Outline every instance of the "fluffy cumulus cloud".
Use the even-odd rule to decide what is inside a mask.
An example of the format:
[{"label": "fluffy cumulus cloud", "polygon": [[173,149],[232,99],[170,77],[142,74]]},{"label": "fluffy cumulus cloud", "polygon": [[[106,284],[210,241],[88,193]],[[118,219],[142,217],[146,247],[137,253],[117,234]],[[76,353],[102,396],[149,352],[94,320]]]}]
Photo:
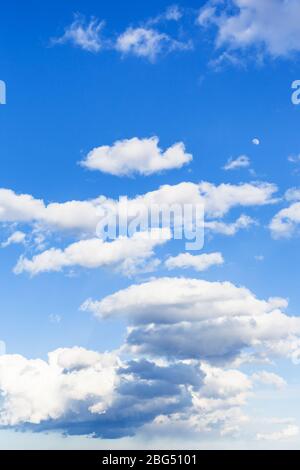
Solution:
[{"label": "fluffy cumulus cloud", "polygon": [[75,347],[73,348],[62,348],[49,353],[48,360],[28,359],[19,355],[5,355],[0,358],[0,388],[3,397],[0,408],[0,426],[39,431],[55,430],[75,435],[90,435],[94,437],[115,438],[135,434],[140,427],[148,425],[157,432],[179,426],[185,426],[192,432],[209,432],[218,430],[222,433],[229,433],[239,428],[246,420],[241,408],[246,402],[248,394],[252,387],[251,378],[238,370],[230,369],[222,369],[197,361],[158,361],[140,358],[123,362],[116,353],[100,353]]},{"label": "fluffy cumulus cloud", "polygon": [[220,265],[224,263],[224,260],[222,254],[218,252],[215,253],[195,255],[191,255],[190,253],[182,253],[174,257],[169,257],[165,262],[166,267],[171,270],[174,269],[184,269],[191,268],[201,272],[206,270],[215,265]]},{"label": "fluffy cumulus cloud", "polygon": [[217,29],[216,46],[221,47],[227,47],[232,50],[243,49],[252,47],[273,57],[285,57],[300,51],[299,43],[300,39],[299,25],[300,17],[300,6],[298,0],[230,0],[228,3],[221,0],[211,0],[200,10],[198,22],[202,27],[215,26]]},{"label": "fluffy cumulus cloud", "polygon": [[135,434],[140,427],[149,424],[157,428],[163,428],[167,425],[185,424],[195,431],[210,431],[218,426],[222,431],[232,425],[233,419],[236,426],[240,424],[242,414],[239,408],[245,403],[249,391],[252,387],[251,379],[241,372],[231,369],[225,370],[195,361],[158,362],[144,358],[122,361],[116,353],[101,353],[76,347],[72,348],[62,348],[49,353],[48,360],[28,359],[19,355],[5,355],[0,358],[0,387],[3,397],[0,408],[0,426],[18,429],[27,429],[37,431],[56,430],[75,435],[91,435],[95,437],[114,438]]},{"label": "fluffy cumulus cloud", "polygon": [[[274,193],[278,190],[275,185],[268,183],[223,184],[217,185],[205,181],[198,183],[183,182],[176,185],[165,185],[153,191],[131,198],[124,197],[117,200],[101,196],[91,200],[56,202],[47,203],[28,194],[19,194],[7,189],[0,189],[0,222],[16,227],[20,225],[23,231],[17,230],[8,243],[24,242],[26,235],[26,243],[33,251],[32,256],[22,254],[13,270],[17,274],[27,272],[32,276],[43,272],[58,271],[79,267],[90,269],[109,267],[130,277],[140,272],[152,272],[160,265],[160,260],[153,257],[155,248],[173,238],[179,229],[185,239],[186,228],[194,225],[196,216],[202,220],[198,232],[194,231],[189,234],[189,240],[200,242],[196,237],[202,237],[204,227],[209,232],[232,236],[239,230],[248,228],[256,223],[250,216],[242,215],[234,222],[227,222],[222,219],[234,208],[262,206],[275,203]],[[185,257],[185,265],[192,263],[197,270],[203,269],[205,263],[219,264],[220,260],[190,258]],[[106,230],[110,231],[112,224],[117,233],[107,237]],[[153,208],[158,209],[163,217],[154,218]],[[50,247],[57,238],[64,247]],[[126,221],[123,233],[120,227],[125,213]],[[186,207],[198,208],[196,212],[187,212]],[[67,240],[67,247],[61,237],[62,233]],[[204,209],[205,220],[202,219]]]},{"label": "fluffy cumulus cloud", "polygon": [[167,229],[163,230],[155,229],[149,232],[137,232],[131,238],[125,237],[120,237],[114,241],[110,242],[105,242],[98,238],[81,240],[70,245],[64,250],[52,248],[34,256],[32,260],[21,257],[14,270],[17,275],[25,271],[33,275],[43,272],[59,271],[67,267],[76,267],[76,266],[93,269],[108,266],[117,266],[125,271],[131,273],[131,269],[152,256],[155,247],[164,243],[170,239],[170,233]]},{"label": "fluffy cumulus cloud", "polygon": [[30,222],[41,217],[43,212],[45,208],[44,204],[42,200],[36,199],[32,195],[23,194],[17,195],[13,190],[1,188],[0,191],[0,222]]},{"label": "fluffy cumulus cloud", "polygon": [[299,230],[300,218],[300,190],[297,188],[290,188],[285,194],[285,200],[291,203],[289,206],[285,208],[280,210],[272,219],[269,225],[270,231],[274,238],[288,238],[296,234],[298,234]]},{"label": "fluffy cumulus cloud", "polygon": [[75,230],[84,231],[95,230],[99,216],[97,213],[97,208],[100,204],[100,200],[82,201],[69,201],[62,203],[51,203],[46,205],[44,201],[27,194],[18,194],[9,189],[0,189],[0,222],[7,223],[16,223],[31,224],[36,223],[45,226],[60,230]]},{"label": "fluffy cumulus cloud", "polygon": [[192,155],[186,152],[183,142],[176,143],[163,152],[159,145],[159,139],[156,137],[141,139],[135,138],[118,141],[111,146],[103,146],[93,149],[82,163],[83,166],[91,170],[98,170],[107,173],[119,176],[128,176],[136,173],[144,175],[148,175],[165,170],[180,168],[192,160]]},{"label": "fluffy cumulus cloud", "polygon": [[0,410],[0,426],[12,426],[22,423],[37,424],[43,421],[55,420],[63,416],[71,415],[75,416],[85,408],[85,412],[96,413],[103,413],[113,400],[114,391],[118,384],[117,368],[119,367],[119,359],[113,354],[102,354],[80,348],[59,349],[50,353],[47,361],[36,359],[29,360],[19,355],[4,355],[0,357],[0,389],[2,393],[2,400]]},{"label": "fluffy cumulus cloud", "polygon": [[82,309],[90,311],[98,317],[124,316],[128,318],[130,324],[127,341],[129,349],[141,353],[170,357],[178,356],[184,359],[199,359],[220,362],[237,358],[245,348],[253,350],[254,354],[264,351],[271,354],[287,356],[296,362],[299,360],[300,350],[299,346],[300,318],[287,316],[283,311],[287,304],[286,299],[276,298],[260,300],[246,288],[236,286],[229,282],[210,282],[202,280],[185,278],[159,278],[140,284],[136,284],[98,301],[88,300],[82,305]]},{"label": "fluffy cumulus cloud", "polygon": [[52,44],[64,44],[69,43],[84,50],[97,53],[101,50],[103,46],[103,42],[101,36],[101,32],[105,23],[95,18],[88,20],[86,20],[83,16],[76,14],[74,20],[71,25],[65,28],[64,34],[60,37],[52,39]]},{"label": "fluffy cumulus cloud", "polygon": [[241,393],[250,386],[244,374],[234,376],[234,372],[210,371],[209,366],[202,367],[199,363],[188,363],[180,362],[160,364],[144,359],[122,362],[116,353],[99,353],[74,346],[74,348],[62,348],[49,353],[48,360],[28,359],[19,355],[5,355],[0,358],[0,388],[3,397],[0,409],[0,425],[38,431],[59,430],[72,434],[85,434],[110,438],[134,434],[139,427],[165,416],[175,416],[179,413],[187,419],[194,408],[194,394],[199,395],[203,386],[203,396],[208,396],[211,388],[214,395],[220,394],[223,399]]},{"label": "fluffy cumulus cloud", "polygon": [[259,206],[276,202],[276,200],[273,196],[277,189],[275,185],[268,183],[248,183],[237,185],[228,184],[224,183],[217,186],[211,183],[203,182],[199,184],[200,192],[204,198],[205,204],[205,212],[211,217],[220,217],[226,214],[232,208],[240,206]]},{"label": "fluffy cumulus cloud", "polygon": [[274,195],[278,189],[274,184],[254,182],[234,185],[229,183],[217,185],[204,181],[199,183],[183,182],[176,185],[165,185],[153,191],[135,197],[131,199],[124,197],[118,200],[110,199],[103,195],[89,200],[72,200],[64,202],[52,202],[48,204],[44,201],[27,194],[18,194],[9,189],[0,189],[0,222],[5,224],[10,223],[28,225],[40,234],[44,232],[67,232],[86,237],[94,237],[100,220],[105,216],[121,214],[125,201],[131,217],[148,214],[152,206],[169,207],[175,206],[183,209],[185,205],[204,206],[209,230],[227,234],[233,234],[240,228],[244,228],[252,223],[248,216],[242,216],[232,225],[219,220],[225,216],[232,209],[240,207],[249,207],[262,206],[276,202]]},{"label": "fluffy cumulus cloud", "polygon": [[[77,347],[57,349],[49,354],[47,360],[26,358],[19,355],[4,355],[0,357],[0,389],[2,396],[0,407],[0,426],[39,431],[57,430],[68,434],[110,438],[134,435],[142,426],[148,432],[161,433],[179,430],[196,433],[230,435],[241,431],[250,419],[244,409],[256,384],[279,387],[285,382],[275,374],[264,370],[250,375],[238,369],[238,360],[248,354],[274,356],[280,352],[271,349],[272,343],[285,342],[285,349],[281,348],[281,355],[299,354],[300,346],[296,336],[300,334],[299,318],[288,317],[282,310],[287,305],[284,299],[259,300],[250,291],[227,282],[221,283],[182,278],[163,278],[132,286],[96,302],[89,300],[81,307],[103,318],[118,315],[126,316],[129,324],[126,343],[116,352],[102,353]],[[290,438],[295,434],[288,431],[285,438]]]},{"label": "fluffy cumulus cloud", "polygon": [[217,434],[222,436],[229,435],[234,435],[242,430],[249,418],[243,411],[243,407],[246,403],[252,388],[251,380],[243,373],[234,369],[221,369],[204,363],[200,366],[203,374],[202,386],[197,389],[191,389],[192,401],[192,406],[187,411],[158,416],[153,422],[151,428],[152,432],[166,434],[171,433],[190,436],[193,431],[198,437],[211,434]]}]

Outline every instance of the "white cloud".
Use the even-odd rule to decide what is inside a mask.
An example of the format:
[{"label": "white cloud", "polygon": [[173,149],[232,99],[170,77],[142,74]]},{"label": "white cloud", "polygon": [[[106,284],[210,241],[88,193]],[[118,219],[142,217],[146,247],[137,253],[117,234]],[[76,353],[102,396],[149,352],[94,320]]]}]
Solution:
[{"label": "white cloud", "polygon": [[208,2],[200,12],[198,22],[203,28],[212,25],[217,26],[217,34],[216,43],[217,47],[227,47],[230,49],[244,49],[252,46],[268,54],[273,57],[285,57],[300,51],[300,32],[299,28],[300,14],[300,5],[298,0],[232,0],[228,2],[216,1],[213,0]]},{"label": "white cloud", "polygon": [[128,318],[130,326],[127,339],[128,347],[137,353],[171,357],[175,355],[184,359],[194,359],[214,361],[227,361],[237,358],[246,348],[272,355],[282,355],[295,361],[300,355],[299,339],[300,333],[300,318],[287,316],[282,310],[288,305],[285,299],[271,298],[267,301],[257,299],[248,289],[236,286],[229,282],[210,282],[196,279],[182,278],[157,278],[142,284],[133,285],[99,301],[88,300],[81,306],[82,310],[93,312],[96,317],[103,318],[120,315]]},{"label": "white cloud", "polygon": [[24,243],[26,238],[26,234],[23,232],[19,231],[15,231],[12,235],[10,235],[6,241],[1,244],[1,248],[5,248],[13,244],[22,244]]},{"label": "white cloud", "polygon": [[274,238],[288,238],[294,235],[298,234],[298,230],[300,222],[300,188],[291,188],[286,191],[285,196],[285,200],[291,203],[289,207],[280,210],[272,219],[269,226],[271,233]]},{"label": "white cloud", "polygon": [[76,347],[69,349],[58,349],[48,354],[48,361],[38,359],[34,360],[29,360],[19,355],[5,355],[0,357],[0,389],[2,393],[2,399],[0,409],[0,426],[13,426],[24,422],[37,424],[42,421],[59,419],[71,412],[76,413],[82,412],[82,406],[92,413],[103,413],[111,403],[115,389],[118,383],[117,369],[120,363],[116,356],[108,353],[102,354]]},{"label": "white cloud", "polygon": [[139,57],[146,58],[151,61],[155,61],[158,56],[163,53],[169,53],[178,50],[186,50],[191,49],[192,45],[190,42],[185,43],[172,38],[167,34],[156,30],[150,27],[138,27],[136,28],[130,27],[118,37],[115,46],[116,49],[123,54],[130,54]]},{"label": "white cloud", "polygon": [[197,19],[197,23],[201,26],[205,26],[210,24],[215,19],[216,11],[216,7],[213,6],[212,2],[207,2],[207,4],[201,9]]},{"label": "white cloud", "polygon": [[291,163],[292,163],[296,164],[300,162],[300,155],[291,155],[288,157],[288,161]]},{"label": "white cloud", "polygon": [[184,268],[182,269],[192,268],[199,272],[204,271],[215,265],[220,265],[224,263],[223,257],[221,253],[212,253],[208,254],[192,255],[189,253],[182,253],[174,257],[169,257],[165,262],[166,267],[169,269]]},{"label": "white cloud", "polygon": [[245,155],[241,155],[235,159],[229,159],[223,168],[225,170],[235,170],[241,168],[245,168],[249,167],[251,162],[250,161],[249,157]]},{"label": "white cloud", "polygon": [[256,146],[260,145],[260,140],[257,138],[253,138],[252,141],[253,145],[257,145]]},{"label": "white cloud", "polygon": [[256,437],[257,437],[257,440],[274,441],[279,441],[296,437],[299,433],[299,427],[295,425],[290,425],[277,432],[267,433],[258,433]]},{"label": "white cloud", "polygon": [[150,232],[137,232],[131,238],[125,237],[121,237],[111,242],[105,242],[98,238],[83,240],[74,243],[70,245],[64,250],[52,248],[39,254],[34,256],[32,260],[22,257],[19,260],[14,270],[17,275],[23,272],[29,272],[32,276],[42,272],[59,271],[64,268],[78,266],[93,269],[108,266],[116,266],[121,265],[126,273],[127,268],[131,268],[131,264],[139,264],[152,256],[154,247],[162,244],[170,239],[170,233],[167,229],[163,230],[155,229]]},{"label": "white cloud", "polygon": [[152,18],[145,23],[148,25],[153,25],[161,23],[161,22],[172,21],[178,22],[183,16],[183,11],[179,6],[175,4],[168,7],[167,8],[164,12]]},{"label": "white cloud", "polygon": [[[227,435],[231,435],[239,431],[241,426],[249,420],[243,413],[241,408],[245,404],[252,387],[251,380],[244,374],[237,370],[213,367],[207,364],[203,363],[201,369],[204,373],[203,386],[197,391],[193,391],[193,411],[186,420],[181,418],[181,428],[186,425],[186,429],[194,429],[201,433],[207,433],[214,430],[216,426],[222,436]],[[171,417],[171,425],[176,425],[176,417]]]},{"label": "white cloud", "polygon": [[285,200],[290,201],[300,201],[300,188],[295,188],[295,187],[287,190],[284,197],[285,197]]},{"label": "white cloud", "polygon": [[[150,320],[156,322],[175,323],[184,319],[188,321],[195,321],[216,318],[224,315],[235,316],[246,316],[250,314],[259,318],[265,313],[273,311],[278,305],[279,300],[274,304],[273,298],[268,301],[258,300],[248,289],[236,286],[229,282],[211,282],[197,279],[183,278],[167,278],[154,279],[142,284],[136,284],[109,296],[98,302],[89,301],[84,307],[92,310],[98,317],[106,317],[114,315],[126,315],[136,323],[146,323]],[[283,307],[287,305],[285,300],[281,298]]]},{"label": "white cloud", "polygon": [[[39,231],[45,230],[60,231],[71,231],[85,234],[94,235],[98,224],[103,215],[111,212],[116,213],[121,210],[122,202],[102,196],[89,200],[74,200],[63,202],[52,202],[48,204],[27,194],[18,194],[8,189],[0,189],[0,222],[9,223],[26,223],[38,227]],[[241,207],[261,206],[274,203],[278,201],[273,197],[278,188],[274,185],[269,183],[248,183],[235,185],[231,184],[224,184],[216,185],[204,181],[198,184],[185,182],[175,185],[165,185],[155,190],[126,200],[133,217],[138,207],[140,212],[142,205],[145,211],[149,211],[152,205],[170,205],[177,204],[181,206],[188,204],[200,205],[205,204],[205,214],[207,218],[220,218],[227,214],[232,208]],[[243,216],[239,219],[238,225],[247,225],[251,221]],[[215,226],[216,230],[223,228]]]},{"label": "white cloud", "polygon": [[93,17],[88,22],[82,15],[75,15],[75,18],[72,24],[66,28],[63,36],[61,37],[52,39],[52,44],[61,44],[70,43],[75,46],[87,51],[92,52],[99,52],[102,47],[102,40],[100,34],[104,26],[104,22],[97,19]]},{"label": "white cloud", "polygon": [[167,416],[163,415],[156,418],[151,426],[153,433],[170,434],[171,431],[176,435],[177,433],[190,435],[193,431],[197,433],[198,439],[202,435],[209,436],[209,433],[214,433],[217,431],[221,436],[232,435],[239,432],[244,425],[248,422],[249,418],[243,413],[242,408],[246,403],[248,397],[252,387],[251,379],[244,374],[237,370],[213,367],[206,363],[201,363],[201,369],[204,374],[202,386],[198,389],[192,390],[192,402],[193,406],[188,413],[179,413]]},{"label": "white cloud", "polygon": [[60,315],[56,314],[50,314],[49,317],[50,322],[54,324],[58,324],[60,323],[62,318],[61,317]]},{"label": "white cloud", "polygon": [[0,188],[0,222],[30,222],[41,217],[45,208],[44,204],[42,200],[34,199],[31,195],[23,194],[18,195],[11,190]]},{"label": "white cloud", "polygon": [[124,55],[133,55],[139,57],[145,58],[153,63],[159,55],[169,53],[178,50],[188,50],[192,48],[192,41],[183,42],[170,36],[165,32],[161,31],[161,26],[168,21],[177,22],[183,17],[183,12],[180,7],[176,5],[171,5],[162,13],[149,19],[136,27],[129,26],[123,33],[116,35],[112,34],[106,38],[101,35],[105,22],[100,20],[95,17],[88,19],[78,13],[74,17],[74,21],[66,28],[62,37],[52,38],[51,43],[55,45],[58,44],[69,44],[87,51],[97,53],[101,50],[115,50]]},{"label": "white cloud", "polygon": [[233,369],[222,369],[214,367],[204,363],[202,369],[205,373],[203,382],[203,386],[201,389],[201,393],[202,397],[211,398],[229,398],[249,391],[252,387],[251,380],[245,374]]},{"label": "white cloud", "polygon": [[261,371],[257,372],[252,375],[252,379],[266,385],[274,386],[278,389],[280,389],[284,388],[287,384],[285,380],[281,377],[276,374],[265,371]]},{"label": "white cloud", "polygon": [[[237,434],[250,419],[242,411],[253,390],[253,382],[258,381],[276,386],[281,384],[279,376],[263,371],[250,376],[234,368],[226,365],[235,347],[239,350],[252,348],[264,353],[268,352],[267,344],[273,341],[277,347],[279,337],[288,343],[291,335],[300,330],[299,320],[281,313],[278,309],[286,307],[285,299],[258,300],[249,290],[226,283],[217,283],[188,279],[167,278],[152,280],[140,285],[135,285],[103,300],[103,313],[127,315],[129,319],[127,347],[122,346],[118,352],[102,353],[81,348],[61,348],[49,353],[48,360],[28,359],[19,355],[5,355],[0,358],[0,425],[4,427],[12,426],[16,429],[40,431],[56,431],[74,435],[91,435],[104,438],[114,438],[135,434],[142,426],[146,433],[154,435],[180,431],[196,433],[198,437],[219,434],[223,436]],[[222,367],[217,367],[210,355],[214,348],[214,354],[222,358]],[[136,342],[145,326],[147,330],[143,343],[146,349]],[[297,431],[289,429],[284,431],[284,437],[292,437]],[[207,356],[205,362],[201,360],[201,344]],[[191,353],[193,344],[198,346],[197,357]],[[147,352],[147,360],[144,354],[151,343],[154,348]],[[161,340],[157,334],[160,328],[164,329]],[[122,350],[125,354],[126,362],[119,357]],[[134,360],[127,354],[131,350],[134,354]],[[173,339],[175,348],[169,348]],[[236,331],[239,320],[240,330]],[[266,435],[258,437],[264,439]]]},{"label": "white cloud", "polygon": [[176,143],[163,152],[159,146],[159,139],[156,137],[141,139],[135,138],[118,141],[111,146],[103,146],[93,149],[81,163],[85,167],[91,170],[97,170],[119,176],[128,176],[136,173],[148,175],[165,170],[179,168],[188,163],[192,160],[192,155],[185,152],[185,147],[182,142]]},{"label": "white cloud", "polygon": [[[120,248],[123,242],[116,239],[113,243],[104,244],[106,234],[99,229],[102,220],[114,219],[118,233],[118,220],[124,216],[124,203],[130,219],[148,220],[153,208],[166,208],[168,212],[175,210],[176,228],[185,230],[188,223],[195,221],[195,217],[186,213],[185,206],[194,207],[205,211],[204,227],[211,232],[227,235],[234,235],[238,230],[247,228],[256,223],[251,217],[242,214],[234,223],[228,223],[221,220],[232,208],[258,206],[276,202],[273,196],[277,190],[276,186],[268,183],[222,184],[218,186],[204,181],[198,184],[186,182],[175,185],[165,185],[153,191],[129,199],[125,197],[115,200],[102,196],[89,200],[46,203],[27,194],[19,194],[7,189],[0,189],[0,222],[16,225],[22,223],[22,229],[37,254],[30,259],[21,256],[15,270],[16,274],[25,271],[35,274],[45,271],[60,271],[65,267],[80,266],[85,267],[110,266],[128,276],[143,272],[153,271],[160,261],[149,258],[145,245],[139,258],[132,245],[131,254],[117,257],[118,248],[108,262],[108,253],[112,251],[114,246]],[[61,234],[70,237],[74,237],[75,241],[66,248],[46,248],[54,244],[52,237]],[[150,229],[165,229],[173,232],[173,222],[167,217],[150,224]],[[129,239],[134,233],[129,222],[127,233],[120,232]],[[146,232],[149,228],[147,224],[142,230]],[[90,250],[96,250],[96,256],[92,255]],[[193,237],[200,237],[193,231]],[[128,239],[127,248],[131,242]]]},{"label": "white cloud", "polygon": [[0,425],[4,427],[12,426],[18,429],[30,429],[36,431],[56,430],[66,433],[104,437],[118,437],[135,434],[138,428],[148,423],[155,430],[168,426],[186,426],[198,432],[220,431],[222,434],[240,426],[245,419],[242,414],[241,408],[245,403],[252,386],[251,379],[241,372],[231,369],[219,369],[204,363],[176,361],[152,361],[141,358],[122,363],[115,353],[100,353],[75,346],[74,348],[61,348],[48,354],[48,361],[37,359],[31,360],[19,355],[6,355],[0,358],[0,388],[3,398],[0,405]]},{"label": "white cloud", "polygon": [[241,57],[236,53],[231,52],[226,50],[221,53],[218,57],[211,59],[208,63],[209,67],[216,71],[221,71],[226,65],[230,64],[236,67],[245,69],[245,63],[242,57]]},{"label": "white cloud", "polygon": [[250,217],[245,215],[241,215],[236,221],[232,223],[228,223],[216,220],[210,221],[205,221],[205,229],[215,233],[224,234],[222,235],[232,236],[236,234],[240,229],[247,229],[252,226],[258,224],[255,220]]},{"label": "white cloud", "polygon": [[277,191],[277,187],[275,185],[268,183],[248,183],[237,185],[228,184],[224,183],[217,186],[207,182],[203,182],[199,184],[200,193],[204,197],[206,214],[212,217],[222,217],[232,208],[240,206],[257,206],[274,203],[277,200],[273,198],[273,194]]},{"label": "white cloud", "polygon": [[300,223],[300,202],[295,202],[287,208],[281,210],[274,216],[269,225],[271,233],[274,238],[286,238],[290,237],[295,234]]},{"label": "white cloud", "polygon": [[164,18],[169,21],[178,21],[182,18],[183,14],[182,11],[178,5],[170,5],[166,10],[164,14]]}]

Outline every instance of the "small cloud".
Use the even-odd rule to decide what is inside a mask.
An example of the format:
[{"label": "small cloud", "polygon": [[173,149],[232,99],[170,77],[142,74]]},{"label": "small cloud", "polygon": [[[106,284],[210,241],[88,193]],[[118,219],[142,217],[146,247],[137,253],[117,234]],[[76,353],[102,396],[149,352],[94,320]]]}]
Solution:
[{"label": "small cloud", "polygon": [[183,14],[181,9],[180,9],[178,5],[172,5],[168,7],[164,15],[166,20],[173,21],[178,21],[182,18]]},{"label": "small cloud", "polygon": [[257,138],[253,138],[252,140],[252,144],[257,146],[260,145],[260,140]]},{"label": "small cloud", "polygon": [[291,202],[298,201],[296,202],[300,201],[300,188],[298,188],[292,187],[294,188],[289,188],[285,193],[284,197],[286,201]]},{"label": "small cloud", "polygon": [[263,434],[259,433],[256,435],[257,440],[261,440],[278,441],[292,438],[298,436],[299,432],[299,427],[295,425],[290,425],[277,432]]},{"label": "small cloud", "polygon": [[174,257],[170,257],[165,261],[165,265],[169,270],[176,269],[186,269],[190,268],[200,272],[204,271],[215,265],[220,265],[224,263],[224,260],[222,254],[216,251],[215,253],[195,255],[191,255],[190,253],[182,253]]},{"label": "small cloud", "polygon": [[282,388],[286,387],[287,384],[285,380],[281,377],[276,374],[265,371],[261,371],[252,375],[253,380],[267,386],[272,386],[278,389],[282,389]]},{"label": "small cloud", "polygon": [[125,139],[121,141],[117,141],[111,146],[106,145],[93,149],[81,163],[81,165],[91,170],[96,170],[118,176],[129,176],[137,173],[139,174],[148,175],[166,170],[178,169],[192,161],[192,155],[186,152],[184,144],[180,142],[175,143],[164,151],[159,147],[159,139],[155,135],[154,137],[141,139],[136,137],[129,139]]},{"label": "small cloud", "polygon": [[232,236],[236,234],[239,230],[244,229],[248,229],[249,227],[257,225],[257,222],[252,218],[244,214],[242,214],[235,222],[229,223],[217,220],[205,221],[205,229],[212,232],[228,236]]},{"label": "small cloud", "polygon": [[207,5],[201,9],[198,17],[196,23],[201,26],[206,26],[210,24],[211,22],[215,20],[216,9],[215,7],[210,5]]},{"label": "small cloud", "polygon": [[103,45],[100,33],[104,25],[104,22],[97,19],[98,18],[92,17],[88,22],[83,15],[76,14],[74,20],[72,24],[66,28],[64,33],[62,37],[52,39],[52,44],[63,44],[70,43],[74,46],[78,47],[84,50],[91,52],[99,52]]},{"label": "small cloud", "polygon": [[255,258],[256,261],[261,261],[259,262],[264,261],[264,259],[265,259],[263,255],[256,255]]},{"label": "small cloud", "polygon": [[115,45],[115,49],[123,54],[146,58],[152,62],[162,53],[169,53],[178,50],[187,50],[192,48],[191,42],[185,43],[172,38],[168,34],[160,32],[155,29],[146,27],[139,27],[135,28],[129,27],[118,37]]},{"label": "small cloud", "polygon": [[13,244],[24,244],[26,236],[26,234],[20,231],[16,231],[4,242],[0,245],[2,247],[0,248],[5,248]]},{"label": "small cloud", "polygon": [[167,8],[164,12],[136,27],[129,26],[123,33],[104,38],[101,35],[105,22],[95,17],[88,19],[79,14],[74,15],[74,20],[69,26],[65,28],[64,34],[60,37],[51,39],[51,43],[55,45],[60,44],[69,44],[87,51],[97,53],[104,48],[107,50],[115,50],[124,55],[133,55],[137,57],[143,57],[152,62],[162,53],[167,54],[174,51],[181,51],[193,49],[192,41],[183,42],[170,36],[165,32],[160,31],[160,23],[172,21],[178,22],[183,15],[182,11],[176,4]]},{"label": "small cloud", "polygon": [[296,164],[300,163],[300,154],[296,155],[291,155],[288,157],[288,161],[291,163]]},{"label": "small cloud", "polygon": [[174,21],[176,22],[180,20],[183,16],[183,12],[181,8],[177,5],[171,5],[162,13],[148,20],[147,23],[148,25],[152,25],[167,21]]},{"label": "small cloud", "polygon": [[50,314],[49,317],[50,322],[54,324],[59,324],[61,321],[61,316],[57,314]]},{"label": "small cloud", "polygon": [[245,63],[243,58],[234,53],[225,51],[226,52],[221,53],[217,58],[213,59],[210,60],[208,64],[210,68],[214,70],[216,72],[222,71],[226,66],[231,65],[236,67],[243,68],[245,67]]},{"label": "small cloud", "polygon": [[249,157],[245,155],[241,155],[235,159],[229,159],[223,169],[227,171],[229,170],[233,170],[241,168],[246,168],[250,166],[250,161]]}]

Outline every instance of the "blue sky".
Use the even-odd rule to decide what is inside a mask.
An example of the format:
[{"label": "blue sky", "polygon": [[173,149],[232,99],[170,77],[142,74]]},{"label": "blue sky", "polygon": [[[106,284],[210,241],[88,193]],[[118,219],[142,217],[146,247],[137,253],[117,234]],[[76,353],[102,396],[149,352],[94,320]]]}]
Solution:
[{"label": "blue sky", "polygon": [[[141,447],[150,446],[220,448],[293,448],[299,445],[299,366],[300,336],[299,253],[299,133],[300,107],[292,103],[292,81],[299,79],[299,4],[296,0],[246,1],[181,1],[175,5],[166,1],[139,2],[51,1],[12,2],[2,7],[0,78],[7,86],[7,103],[0,106],[0,136],[1,156],[0,217],[1,340],[6,343],[6,353],[0,357],[0,388],[3,398],[0,405],[1,447],[69,448]],[[100,195],[115,203],[121,195],[146,202],[154,191],[161,204],[169,197],[181,204],[185,198],[196,204],[201,193],[205,200],[205,241],[203,249],[186,256],[184,241],[172,240],[151,246],[144,241],[124,240],[112,248],[95,237]],[[179,142],[173,161],[166,151]],[[186,429],[186,443],[177,437],[178,430]],[[31,373],[36,381],[36,394],[30,390]],[[213,255],[210,267],[200,256]],[[88,156],[92,157],[98,169],[92,168]],[[236,222],[245,215],[245,226]],[[223,168],[234,161],[234,169]],[[158,189],[168,184],[165,194]]]}]

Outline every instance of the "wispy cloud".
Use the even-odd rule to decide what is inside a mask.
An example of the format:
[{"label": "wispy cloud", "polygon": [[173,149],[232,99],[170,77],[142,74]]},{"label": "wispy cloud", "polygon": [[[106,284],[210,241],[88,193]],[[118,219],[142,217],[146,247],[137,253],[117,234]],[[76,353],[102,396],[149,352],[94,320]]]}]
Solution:
[{"label": "wispy cloud", "polygon": [[168,34],[160,32],[154,29],[142,27],[134,28],[130,27],[116,39],[116,49],[123,54],[130,54],[139,57],[143,57],[153,61],[157,58],[157,56],[163,53],[167,54],[173,51],[180,50],[189,50],[193,47],[191,42],[182,42],[172,38]]},{"label": "wispy cloud", "polygon": [[149,25],[152,25],[168,21],[173,21],[177,22],[178,21],[182,18],[184,13],[182,9],[177,5],[175,4],[168,7],[167,8],[164,12],[154,17],[149,19],[146,23]]},{"label": "wispy cloud", "polygon": [[101,32],[104,26],[104,21],[101,21],[94,17],[88,20],[83,16],[79,14],[76,14],[73,22],[69,26],[65,28],[65,33],[60,37],[51,39],[52,44],[65,44],[69,43],[84,50],[97,53],[102,49],[103,45],[101,36]]},{"label": "wispy cloud", "polygon": [[223,169],[227,171],[230,170],[234,170],[242,168],[246,168],[250,166],[251,163],[249,157],[245,155],[241,155],[235,159],[229,159],[223,168]]},{"label": "wispy cloud", "polygon": [[5,248],[11,245],[16,244],[25,244],[26,234],[20,231],[16,231],[11,235],[10,235],[6,241],[1,243],[0,246],[3,248]]},{"label": "wispy cloud", "polygon": [[167,22],[178,22],[182,16],[182,11],[178,6],[174,5],[168,8],[162,13],[145,21],[137,26],[130,26],[120,33],[108,33],[105,37],[102,34],[105,22],[95,17],[88,19],[79,14],[74,14],[74,20],[70,25],[66,27],[62,36],[50,39],[52,44],[69,44],[89,52],[97,53],[104,49],[109,50],[115,50],[119,52],[123,55],[133,55],[137,57],[146,58],[153,63],[160,54],[168,54],[175,51],[182,51],[192,49],[193,45],[191,40],[185,41],[181,41],[160,28]]},{"label": "wispy cloud", "polygon": [[290,425],[278,431],[270,433],[258,433],[257,436],[257,440],[274,441],[279,441],[283,440],[290,439],[299,435],[299,427],[295,425]]}]

